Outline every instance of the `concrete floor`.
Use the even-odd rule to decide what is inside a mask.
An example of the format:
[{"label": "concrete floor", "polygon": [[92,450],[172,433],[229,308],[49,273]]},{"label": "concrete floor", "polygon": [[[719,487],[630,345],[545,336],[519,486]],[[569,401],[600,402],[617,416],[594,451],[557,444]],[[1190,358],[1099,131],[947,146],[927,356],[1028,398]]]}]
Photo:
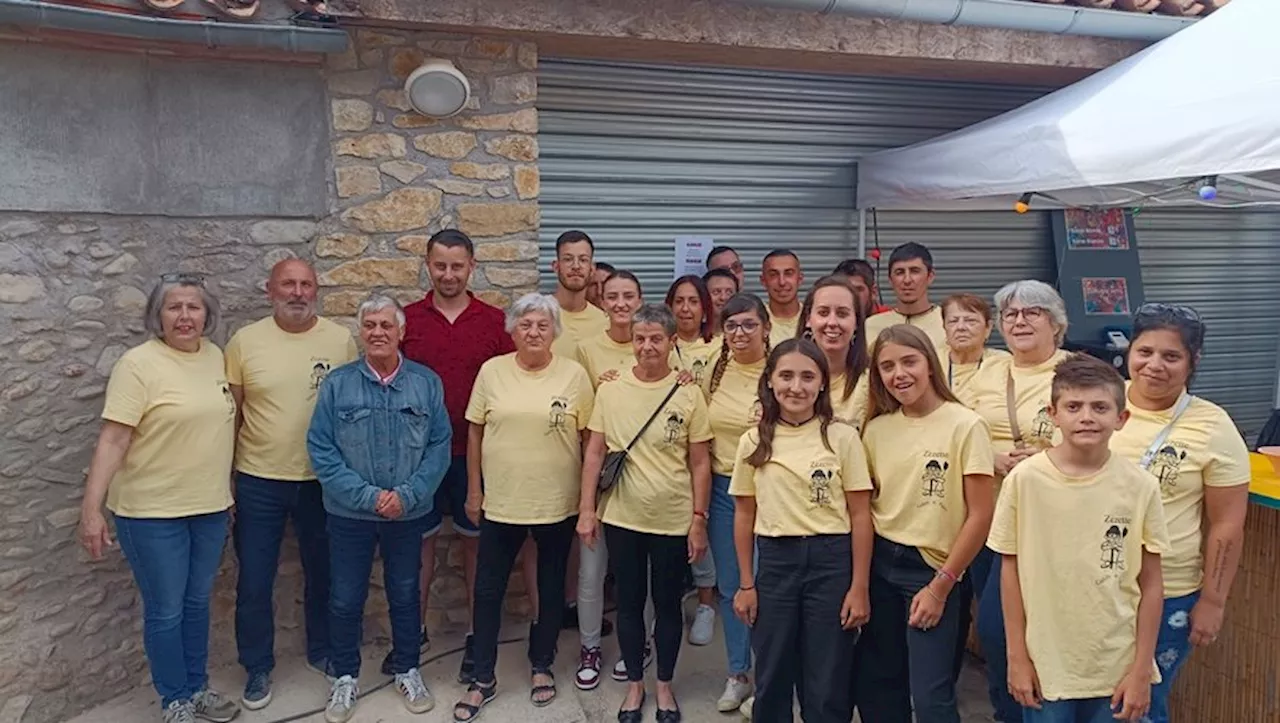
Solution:
[{"label": "concrete floor", "polygon": [[[606,678],[595,691],[579,692],[573,684],[578,648],[577,631],[566,631],[561,635],[557,671],[559,695],[552,705],[537,709],[529,703],[528,669],[523,641],[501,645],[499,655],[499,696],[483,710],[480,720],[527,723],[606,723],[613,720],[622,700],[623,684],[613,682],[606,674],[618,656],[616,635],[604,640]],[[436,638],[420,672],[437,699],[435,709],[418,717],[407,712],[393,686],[377,671],[386,647],[370,645],[366,648],[360,683],[362,696],[352,723],[375,723],[413,720],[422,723],[452,723],[452,707],[464,690],[456,682],[461,640],[458,636]],[[725,715],[715,711],[715,702],[723,688],[724,650],[717,630],[717,639],[704,648],[685,645],[678,663],[675,688],[687,723],[738,723],[743,719],[737,714]],[[310,670],[299,660],[280,660],[273,676],[273,702],[261,711],[244,710],[237,720],[244,723],[322,723],[328,687],[324,679]],[[134,690],[73,719],[69,723],[159,723],[161,716],[154,692],[149,686]],[[959,687],[963,723],[993,723],[981,669],[976,663],[965,670]],[[210,671],[214,688],[238,700],[245,678],[239,666]],[[524,637],[527,624],[505,629],[503,639]],[[650,694],[644,717],[651,719],[655,706],[650,672]]]}]

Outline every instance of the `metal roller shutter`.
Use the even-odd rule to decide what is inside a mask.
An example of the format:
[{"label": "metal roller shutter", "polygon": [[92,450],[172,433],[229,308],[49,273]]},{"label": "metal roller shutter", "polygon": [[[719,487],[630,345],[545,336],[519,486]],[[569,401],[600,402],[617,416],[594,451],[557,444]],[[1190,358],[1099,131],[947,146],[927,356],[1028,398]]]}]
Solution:
[{"label": "metal roller shutter", "polygon": [[1280,213],[1257,210],[1146,210],[1136,216],[1135,222],[1147,301],[1189,304],[1198,310],[1206,323],[1207,333],[1203,360],[1193,383],[1193,391],[1224,407],[1251,442],[1270,416],[1276,397],[1277,351],[1280,335]]},{"label": "metal roller shutter", "polygon": [[[758,292],[759,259],[771,249],[786,246],[796,251],[813,280],[856,252],[858,219],[854,206],[855,158],[875,150],[908,144],[974,123],[1020,105],[1044,93],[1045,89],[948,82],[929,82],[778,73],[758,71],[546,60],[539,65],[539,133],[542,192],[541,269],[554,258],[554,238],[569,227],[588,231],[597,242],[597,258],[638,273],[650,299],[663,294],[672,277],[673,238],[680,235],[703,235],[741,250],[750,287]],[[937,246],[942,291],[970,289],[988,293],[1010,278],[1043,277],[1050,263],[1047,223],[1041,215],[1007,213],[963,214],[880,213],[880,241],[885,250],[910,239]],[[544,288],[553,288],[555,279],[545,273]]]}]

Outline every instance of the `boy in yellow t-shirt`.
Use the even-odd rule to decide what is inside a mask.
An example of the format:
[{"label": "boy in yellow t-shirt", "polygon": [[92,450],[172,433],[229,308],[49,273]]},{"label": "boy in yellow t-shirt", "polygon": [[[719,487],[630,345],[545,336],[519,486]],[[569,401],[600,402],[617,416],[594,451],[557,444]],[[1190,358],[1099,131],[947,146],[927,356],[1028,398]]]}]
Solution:
[{"label": "boy in yellow t-shirt", "polygon": [[1160,496],[1156,481],[1131,462],[1109,452],[1109,439],[1126,421],[1124,382],[1112,367],[1091,357],[1077,356],[1062,362],[1056,369],[1051,392],[1051,414],[1062,435],[1062,443],[1017,465],[1005,480],[987,545],[1002,555],[1001,588],[1007,640],[1010,692],[1024,708],[1023,723],[1102,723],[1115,720],[1140,721],[1148,713],[1152,683],[1160,679],[1154,660],[1163,596],[1160,556],[1170,549]]}]

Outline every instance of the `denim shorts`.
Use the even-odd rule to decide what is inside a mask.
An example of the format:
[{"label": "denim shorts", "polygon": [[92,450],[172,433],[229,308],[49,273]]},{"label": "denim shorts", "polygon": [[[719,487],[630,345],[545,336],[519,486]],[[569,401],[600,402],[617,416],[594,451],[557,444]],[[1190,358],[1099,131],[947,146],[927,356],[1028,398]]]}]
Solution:
[{"label": "denim shorts", "polygon": [[433,510],[423,517],[424,537],[431,537],[440,531],[445,516],[451,517],[455,531],[460,535],[466,537],[477,537],[480,529],[467,518],[465,510],[468,483],[467,474],[467,461],[465,455],[452,456],[451,463],[443,478],[440,486],[435,494]]}]

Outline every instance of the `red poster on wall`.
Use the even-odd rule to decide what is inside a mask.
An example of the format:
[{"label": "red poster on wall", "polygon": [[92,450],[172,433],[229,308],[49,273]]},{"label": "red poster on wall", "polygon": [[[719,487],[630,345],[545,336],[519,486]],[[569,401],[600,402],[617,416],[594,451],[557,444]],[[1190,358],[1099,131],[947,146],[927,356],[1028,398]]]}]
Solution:
[{"label": "red poster on wall", "polygon": [[1128,250],[1130,246],[1128,229],[1123,208],[1093,210],[1079,209],[1067,209],[1064,214],[1068,248],[1072,250]]}]

